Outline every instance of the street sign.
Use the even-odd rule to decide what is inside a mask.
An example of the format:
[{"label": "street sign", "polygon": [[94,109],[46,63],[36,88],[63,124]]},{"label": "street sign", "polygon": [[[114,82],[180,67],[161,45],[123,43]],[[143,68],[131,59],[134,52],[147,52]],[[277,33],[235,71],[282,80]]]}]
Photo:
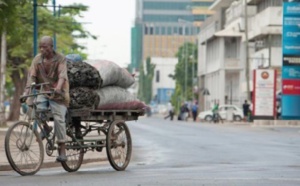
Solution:
[{"label": "street sign", "polygon": [[300,5],[299,1],[283,1],[283,18],[282,49],[282,101],[281,105],[282,111],[281,115],[283,119],[300,119],[300,107],[299,109],[300,101]]},{"label": "street sign", "polygon": [[275,115],[276,111],[275,109],[276,103],[276,83],[277,75],[276,70],[270,69],[256,69],[258,70],[254,70],[254,78],[253,83],[254,81],[253,93],[254,91],[253,98],[253,116],[256,118],[266,118],[273,119]]}]

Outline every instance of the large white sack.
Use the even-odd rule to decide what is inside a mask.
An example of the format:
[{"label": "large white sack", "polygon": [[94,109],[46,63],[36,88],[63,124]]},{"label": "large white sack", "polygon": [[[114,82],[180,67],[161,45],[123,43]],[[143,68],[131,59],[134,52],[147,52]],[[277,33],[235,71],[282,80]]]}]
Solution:
[{"label": "large white sack", "polygon": [[125,89],[120,87],[114,86],[108,86],[106,87],[101,88],[97,90],[96,91],[100,98],[100,103],[99,101],[98,107],[100,107],[104,105],[115,103],[127,102],[139,100],[137,98]]},{"label": "large white sack", "polygon": [[102,83],[101,87],[103,87],[113,85],[118,86],[123,88],[127,88],[131,86],[135,81],[135,80],[132,74],[129,73],[125,68],[121,68],[120,66],[113,62],[104,60],[98,60],[92,64],[99,72],[102,79]]}]

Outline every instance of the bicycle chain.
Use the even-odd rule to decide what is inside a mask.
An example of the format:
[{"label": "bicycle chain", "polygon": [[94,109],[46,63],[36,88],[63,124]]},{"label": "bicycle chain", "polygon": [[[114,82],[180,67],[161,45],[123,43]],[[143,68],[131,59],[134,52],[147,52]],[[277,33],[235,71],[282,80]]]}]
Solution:
[{"label": "bicycle chain", "polygon": [[[85,152],[83,152],[84,154],[87,153],[89,151],[95,151],[92,149],[86,149],[82,150]],[[75,156],[73,155],[78,155],[81,153],[79,152],[80,153],[75,154],[77,153],[70,155],[65,155],[68,157]],[[56,157],[58,156],[52,155],[54,151],[55,150],[51,150],[53,151],[51,155],[46,154],[50,157]],[[46,153],[47,153],[47,152],[46,151]]]}]

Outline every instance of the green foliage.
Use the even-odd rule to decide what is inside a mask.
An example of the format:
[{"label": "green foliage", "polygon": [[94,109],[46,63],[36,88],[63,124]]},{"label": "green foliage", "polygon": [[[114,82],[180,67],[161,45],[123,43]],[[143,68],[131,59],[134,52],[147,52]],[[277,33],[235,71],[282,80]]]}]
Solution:
[{"label": "green foliage", "polygon": [[155,64],[151,64],[151,60],[149,56],[146,60],[145,68],[143,63],[142,62],[140,66],[139,77],[139,83],[138,98],[148,104],[152,99],[152,82],[154,75]]},{"label": "green foliage", "polygon": [[[8,96],[19,96],[24,87],[16,86],[16,82],[24,82],[26,79],[27,70],[29,67],[33,58],[33,27],[33,5],[32,0],[0,0],[0,32],[6,31],[7,35],[7,50],[6,81],[6,87]],[[52,7],[50,8],[42,5],[47,5],[52,4],[52,0],[38,0],[37,15],[38,13],[38,36],[40,37],[46,35],[52,36],[56,33],[57,47],[57,51],[65,54],[72,53],[78,53],[82,55],[83,59],[87,59],[87,55],[83,52],[84,47],[78,44],[75,39],[91,37],[95,39],[96,37],[85,31],[81,23],[76,21],[74,17],[81,16],[82,12],[87,11],[88,7],[81,4],[74,4],[67,7],[61,7],[59,12],[56,17],[53,16]],[[12,105],[17,105],[14,99]],[[17,110],[17,108],[12,110]]]},{"label": "green foliage", "polygon": [[[4,27],[7,31],[7,38],[8,60],[7,66],[8,72],[19,69],[28,68],[33,58],[33,5],[31,0],[17,0],[19,1],[3,0],[6,4],[2,5],[0,2],[0,19],[5,21],[0,21],[0,25],[1,31]],[[74,17],[78,15],[81,16],[82,12],[88,10],[87,6],[80,4],[74,4],[67,7],[60,7],[59,16],[54,17],[52,12],[48,7],[38,6],[38,36],[48,35],[52,36],[55,32],[57,39],[57,51],[65,54],[72,53],[78,53],[82,55],[85,60],[87,56],[83,51],[84,47],[79,45],[75,42],[75,38],[81,38],[94,37],[88,32],[84,30],[82,24],[77,22]],[[43,0],[38,0],[38,5],[49,4],[53,1]],[[77,32],[76,36],[72,35]],[[3,6],[7,6],[4,9]]]},{"label": "green foliage", "polygon": [[[185,101],[192,100],[194,98],[196,98],[193,92],[193,73],[195,78],[197,74],[197,57],[198,59],[197,52],[198,50],[196,45],[192,43],[184,43],[179,49],[176,55],[177,59],[178,57],[178,62],[175,68],[175,74],[170,75],[169,77],[174,79],[176,83],[176,86],[174,94],[172,96],[172,104],[175,105],[177,111],[181,104],[181,103]],[[186,93],[186,96],[187,100],[185,100],[184,94],[185,95]],[[193,65],[194,67],[194,74],[193,71]],[[186,91],[185,89],[186,86]]]}]

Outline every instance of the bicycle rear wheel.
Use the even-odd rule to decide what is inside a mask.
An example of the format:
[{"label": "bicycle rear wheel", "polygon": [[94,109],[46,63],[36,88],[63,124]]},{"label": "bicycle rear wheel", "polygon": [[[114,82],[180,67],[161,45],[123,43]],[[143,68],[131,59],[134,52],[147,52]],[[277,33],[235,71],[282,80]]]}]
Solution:
[{"label": "bicycle rear wheel", "polygon": [[111,165],[115,170],[120,171],[125,170],[128,165],[130,161],[132,150],[132,142],[130,133],[128,128],[124,121],[114,121],[110,126],[108,131],[106,140],[107,140],[106,148],[108,159]]},{"label": "bicycle rear wheel", "polygon": [[23,121],[19,121],[12,125],[9,129],[6,134],[5,141],[5,150],[7,158],[9,162],[13,169],[21,175],[25,176],[26,175],[32,175],[39,171],[43,162],[44,157],[43,144],[40,137],[36,130],[32,130],[32,126],[27,122]]},{"label": "bicycle rear wheel", "polygon": [[[66,153],[68,160],[65,162],[61,162],[62,167],[68,172],[74,172],[78,170],[80,168],[83,161],[84,153],[84,149],[79,146],[84,143],[80,142],[77,142],[73,140],[72,139],[68,134],[67,136],[66,149]],[[72,135],[75,136],[75,132],[72,132]]]}]

